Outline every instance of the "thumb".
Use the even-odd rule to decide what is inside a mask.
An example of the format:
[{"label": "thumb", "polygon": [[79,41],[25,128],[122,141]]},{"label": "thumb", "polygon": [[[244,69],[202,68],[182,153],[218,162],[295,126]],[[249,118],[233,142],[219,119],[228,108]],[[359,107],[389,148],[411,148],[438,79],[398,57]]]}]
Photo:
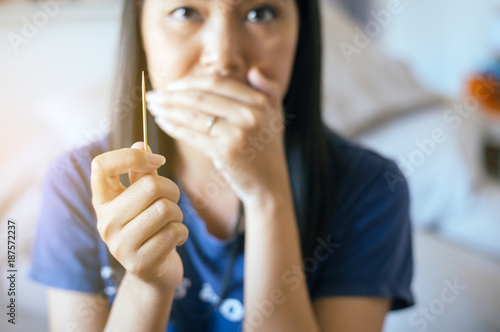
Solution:
[{"label": "thumb", "polygon": [[254,66],[249,71],[247,77],[248,81],[251,86],[267,95],[272,105],[276,107],[281,104],[281,90],[278,83],[271,80],[263,74],[259,68]]},{"label": "thumb", "polygon": [[[129,172],[129,176],[130,184],[132,184],[138,180],[145,175],[149,174],[158,175],[157,170],[155,170],[151,172]],[[144,150],[144,143],[142,142],[135,142],[130,148]],[[152,152],[149,146],[148,145],[147,149],[148,152],[145,153],[150,153]]]}]

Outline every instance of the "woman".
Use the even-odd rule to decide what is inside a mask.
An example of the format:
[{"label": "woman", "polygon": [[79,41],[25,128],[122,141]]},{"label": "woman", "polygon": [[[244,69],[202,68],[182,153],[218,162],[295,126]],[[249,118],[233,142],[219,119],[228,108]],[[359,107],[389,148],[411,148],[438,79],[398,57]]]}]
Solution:
[{"label": "woman", "polygon": [[[410,287],[412,271],[411,234],[408,213],[408,190],[401,174],[394,163],[341,138],[323,127],[320,114],[320,89],[321,55],[318,4],[312,0],[146,0],[125,3],[122,37],[117,106],[113,111],[114,127],[110,137],[68,155],[74,167],[62,173],[56,163],[46,181],[44,203],[35,248],[31,277],[52,287],[48,288],[50,330],[116,331],[380,331],[387,311],[413,305]],[[150,152],[144,152],[142,143],[135,143],[141,138],[140,71],[147,67],[149,79],[148,108],[150,112]]]}]

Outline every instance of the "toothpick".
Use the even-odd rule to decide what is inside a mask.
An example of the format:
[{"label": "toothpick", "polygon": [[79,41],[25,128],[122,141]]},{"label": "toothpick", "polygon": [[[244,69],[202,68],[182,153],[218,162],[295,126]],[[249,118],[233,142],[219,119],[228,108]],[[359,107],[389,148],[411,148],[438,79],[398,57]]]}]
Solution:
[{"label": "toothpick", "polygon": [[144,71],[142,71],[142,96],[143,116],[143,126],[144,146],[144,150],[147,151],[147,145],[148,147],[147,138],[147,113],[146,109],[145,90],[145,80]]}]

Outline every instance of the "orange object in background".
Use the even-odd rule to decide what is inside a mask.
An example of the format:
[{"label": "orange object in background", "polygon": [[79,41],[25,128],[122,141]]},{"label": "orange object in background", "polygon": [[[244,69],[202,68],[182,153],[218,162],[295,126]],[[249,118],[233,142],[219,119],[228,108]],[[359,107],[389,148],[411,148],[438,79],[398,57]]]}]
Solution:
[{"label": "orange object in background", "polygon": [[500,60],[497,60],[492,67],[488,70],[471,77],[468,83],[468,94],[476,98],[480,105],[483,121],[484,134],[483,143],[483,157],[485,169],[489,175],[496,179],[500,180]]},{"label": "orange object in background", "polygon": [[494,73],[486,72],[487,73],[480,74],[473,76],[469,82],[468,86],[468,90],[469,94],[477,98],[481,105],[482,110],[489,113],[493,113],[500,116],[500,77],[494,75]]}]

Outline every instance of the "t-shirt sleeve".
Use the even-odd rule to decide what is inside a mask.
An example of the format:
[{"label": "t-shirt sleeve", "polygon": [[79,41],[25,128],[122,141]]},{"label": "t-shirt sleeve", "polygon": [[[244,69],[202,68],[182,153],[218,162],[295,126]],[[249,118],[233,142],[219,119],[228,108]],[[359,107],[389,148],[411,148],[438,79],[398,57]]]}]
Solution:
[{"label": "t-shirt sleeve", "polygon": [[64,156],[52,164],[46,176],[43,186],[42,208],[38,221],[32,256],[32,264],[29,276],[34,280],[53,287],[84,292],[97,293],[103,290],[103,283],[100,277],[99,246],[100,237],[97,231],[95,213],[91,203],[90,176],[90,169],[91,157],[85,149],[80,149]]},{"label": "t-shirt sleeve", "polygon": [[374,154],[362,157],[351,169],[345,189],[339,200],[338,209],[335,213],[329,240],[335,242],[335,249],[322,266],[311,295],[311,298],[329,296],[364,296],[371,297],[378,296],[391,298],[391,311],[413,305],[414,301],[410,287],[413,270],[411,227],[409,215],[409,193],[405,179],[395,163]]}]

